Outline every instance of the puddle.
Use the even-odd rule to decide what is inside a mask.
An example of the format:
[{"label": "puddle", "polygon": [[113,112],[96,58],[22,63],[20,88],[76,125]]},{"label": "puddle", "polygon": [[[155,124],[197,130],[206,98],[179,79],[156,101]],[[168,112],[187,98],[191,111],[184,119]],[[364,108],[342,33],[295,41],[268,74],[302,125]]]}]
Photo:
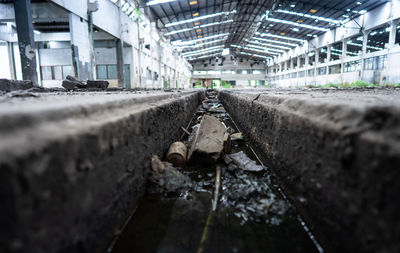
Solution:
[{"label": "puddle", "polygon": [[[174,194],[146,194],[140,202],[136,211],[122,232],[107,251],[115,253],[136,252],[273,252],[287,252],[323,252],[299,217],[294,208],[285,198],[278,187],[271,182],[271,175],[268,168],[264,167],[262,171],[246,171],[240,168],[233,162],[227,165],[230,159],[221,159],[216,165],[209,167],[193,166],[178,170],[191,179],[186,187]],[[204,112],[218,118],[226,127],[231,134],[239,132],[230,117],[220,104],[212,91],[208,96],[211,100],[199,109],[191,123],[189,131],[199,123]],[[255,162],[246,161],[247,166],[262,166],[254,153],[245,140],[239,139],[232,141],[232,153],[244,152],[238,155],[240,162],[246,156]],[[221,173],[221,177],[218,198],[214,205],[215,211],[212,211],[216,176],[216,166]],[[192,138],[187,136],[182,141],[189,142]]]}]

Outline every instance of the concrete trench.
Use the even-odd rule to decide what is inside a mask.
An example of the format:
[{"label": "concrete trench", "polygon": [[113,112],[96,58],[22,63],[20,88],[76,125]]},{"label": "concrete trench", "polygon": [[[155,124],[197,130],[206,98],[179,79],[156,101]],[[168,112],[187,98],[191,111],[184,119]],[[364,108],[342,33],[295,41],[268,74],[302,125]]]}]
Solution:
[{"label": "concrete trench", "polygon": [[[144,192],[151,154],[163,155],[171,143],[180,137],[180,127],[188,124],[205,93],[201,90],[177,92],[111,92],[39,93],[38,97],[18,98],[3,97],[0,103],[0,207],[0,224],[4,229],[0,237],[0,252],[103,252],[131,214]],[[399,252],[400,219],[396,216],[399,205],[396,201],[400,189],[396,182],[399,176],[400,152],[399,140],[400,132],[400,94],[399,90],[343,91],[322,90],[318,91],[222,90],[219,94],[222,103],[243,132],[262,161],[274,171],[282,188],[327,252]]]},{"label": "concrete trench", "polygon": [[181,126],[188,124],[203,95],[202,91],[164,92],[67,93],[42,93],[32,98],[2,98],[0,112],[0,224],[3,229],[0,238],[0,252],[99,252],[103,251],[134,209],[138,200],[143,194],[147,175],[149,170],[151,154],[162,155],[172,141],[179,138]]},{"label": "concrete trench", "polygon": [[221,100],[227,110],[252,142],[261,159],[274,170],[285,192],[296,206],[327,252],[400,252],[400,220],[397,214],[399,207],[397,197],[400,193],[399,179],[400,149],[399,141],[400,117],[399,90],[364,90],[342,91],[323,90],[318,91],[292,90],[234,91],[222,90],[220,94]]}]

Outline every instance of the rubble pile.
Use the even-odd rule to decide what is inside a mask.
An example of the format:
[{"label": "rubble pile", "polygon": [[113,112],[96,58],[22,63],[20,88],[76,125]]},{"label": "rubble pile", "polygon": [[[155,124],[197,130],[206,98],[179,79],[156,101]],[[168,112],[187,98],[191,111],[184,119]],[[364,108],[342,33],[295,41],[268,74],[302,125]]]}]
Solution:
[{"label": "rubble pile", "polygon": [[212,194],[216,177],[215,167],[221,168],[222,191],[218,201],[220,206],[234,211],[234,215],[244,222],[250,221],[264,221],[267,216],[266,222],[273,225],[278,225],[281,221],[280,217],[290,209],[287,202],[278,198],[275,192],[269,187],[270,181],[269,175],[264,166],[251,159],[243,150],[246,146],[243,134],[237,130],[224,108],[220,103],[215,91],[207,91],[207,96],[197,110],[190,128],[180,128],[187,137],[181,142],[172,143],[165,157],[166,162],[162,162],[156,157],[152,157],[152,168],[149,180],[148,194],[154,194],[184,196],[206,193]]}]

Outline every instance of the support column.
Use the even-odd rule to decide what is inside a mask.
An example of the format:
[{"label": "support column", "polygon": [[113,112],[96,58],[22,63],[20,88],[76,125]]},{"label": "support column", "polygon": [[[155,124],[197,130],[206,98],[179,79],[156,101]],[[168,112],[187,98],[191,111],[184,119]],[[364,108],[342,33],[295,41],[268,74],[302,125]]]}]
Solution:
[{"label": "support column", "polygon": [[72,60],[73,64],[75,78],[76,77],[83,80],[88,79],[93,79],[93,75],[91,62],[91,58],[90,47],[91,49],[89,34],[89,29],[88,22],[73,13],[69,13],[69,20],[71,39]]},{"label": "support column", "polygon": [[13,43],[11,42],[7,42],[7,47],[9,59],[9,63],[11,79],[18,79],[16,78],[15,63],[15,59],[13,47]]},{"label": "support column", "polygon": [[123,41],[119,39],[117,39],[116,42],[116,53],[117,67],[118,83],[118,87],[122,88],[125,87],[125,74],[124,70],[123,47]]},{"label": "support column", "polygon": [[32,12],[30,0],[14,0],[15,22],[16,22],[18,39],[18,43],[20,55],[22,71],[22,76],[24,80],[33,80],[34,85],[38,85],[38,81],[36,69],[36,61],[35,52],[36,48],[34,38],[33,26],[32,19]]},{"label": "support column", "polygon": [[364,31],[363,34],[363,42],[361,58],[361,67],[360,76],[360,80],[363,80],[364,78],[364,62],[365,54],[367,53],[367,49],[368,37],[370,31],[368,32]]}]

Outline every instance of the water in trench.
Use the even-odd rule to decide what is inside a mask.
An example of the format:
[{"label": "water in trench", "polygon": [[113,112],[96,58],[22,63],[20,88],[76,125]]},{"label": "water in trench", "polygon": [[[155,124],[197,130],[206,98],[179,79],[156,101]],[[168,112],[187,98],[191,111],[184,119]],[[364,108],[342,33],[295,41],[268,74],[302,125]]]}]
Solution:
[{"label": "water in trench", "polygon": [[[109,248],[108,252],[118,253],[137,252],[262,252],[305,252],[309,253],[323,251],[299,217],[294,208],[285,198],[274,181],[270,171],[266,168],[260,172],[248,172],[222,161],[210,167],[192,166],[179,170],[191,180],[185,188],[172,194],[157,194],[153,189],[148,189],[148,193],[142,198],[134,214],[123,230]],[[231,133],[239,132],[229,115],[219,103],[214,92],[208,92],[208,97],[212,102],[199,107],[200,111],[207,107],[207,113],[220,119]],[[260,164],[256,156],[246,141],[241,139],[232,141],[232,153],[244,152],[249,158]],[[217,165],[221,175],[219,192],[217,200],[213,202],[215,195],[216,169]],[[202,114],[196,113],[191,123],[189,130],[200,122]],[[213,212],[213,203],[217,206]]]}]

